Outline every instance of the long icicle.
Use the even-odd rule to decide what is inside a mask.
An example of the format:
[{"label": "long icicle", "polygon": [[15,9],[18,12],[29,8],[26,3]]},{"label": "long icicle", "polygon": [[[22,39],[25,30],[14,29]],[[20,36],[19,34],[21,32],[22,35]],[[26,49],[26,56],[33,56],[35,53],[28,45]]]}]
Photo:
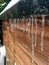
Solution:
[{"label": "long icicle", "polygon": [[36,44],[37,36],[37,16],[35,19],[35,46],[36,48]]},{"label": "long icicle", "polygon": [[44,39],[44,29],[45,23],[45,19],[44,15],[42,15],[42,19],[41,26],[42,26],[41,31],[42,29],[41,34],[41,51],[43,51],[43,45],[44,41],[43,43]]},{"label": "long icicle", "polygon": [[33,16],[32,19],[32,41],[31,39],[32,43],[32,62],[34,65],[34,36],[33,25]]}]

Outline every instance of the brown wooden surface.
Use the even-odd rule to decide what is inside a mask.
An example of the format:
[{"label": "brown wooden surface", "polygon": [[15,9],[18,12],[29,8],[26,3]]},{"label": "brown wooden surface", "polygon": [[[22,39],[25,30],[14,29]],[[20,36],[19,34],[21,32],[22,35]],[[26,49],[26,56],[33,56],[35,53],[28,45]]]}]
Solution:
[{"label": "brown wooden surface", "polygon": [[[11,30],[8,22],[6,21],[4,22],[3,23],[3,40],[6,47],[7,53],[7,58],[9,58],[9,62],[7,62],[7,65],[13,65],[15,61],[17,64],[18,65],[49,65],[49,26],[45,25],[45,29],[44,40],[44,51],[41,51],[41,36],[40,38],[41,30],[41,25],[39,25],[40,24],[42,23],[38,23],[38,28],[37,29],[38,34],[37,41],[37,46],[35,48],[34,63],[32,63],[32,47],[31,38],[32,34],[31,36],[32,32],[31,25],[30,26],[30,32],[29,30],[30,36],[28,36],[28,30],[26,33],[25,29],[26,31],[26,24],[24,23],[25,24],[18,23],[18,26],[20,27],[16,27],[12,32]],[[35,27],[34,25],[34,32],[36,32]],[[7,27],[9,27],[9,30],[7,30]],[[17,25],[17,24],[16,23],[16,25]],[[22,28],[24,29],[21,29]],[[23,30],[24,30],[24,31],[23,32]]]}]

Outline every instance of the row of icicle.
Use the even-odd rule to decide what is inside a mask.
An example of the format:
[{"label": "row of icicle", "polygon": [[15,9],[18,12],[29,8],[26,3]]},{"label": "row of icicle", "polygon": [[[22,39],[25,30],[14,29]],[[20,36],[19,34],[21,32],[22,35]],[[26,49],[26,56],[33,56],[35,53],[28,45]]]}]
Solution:
[{"label": "row of icicle", "polygon": [[[34,52],[35,54],[34,49],[37,45],[36,43],[37,39],[37,26],[38,28],[37,22],[37,18],[36,16],[34,20],[32,15],[31,18],[32,16],[32,28],[31,26],[32,30],[32,36],[31,37],[32,41],[31,39],[32,47],[32,63],[34,63]],[[45,22],[45,17],[46,16],[42,15],[41,28],[41,51],[43,51],[43,47],[44,41],[43,43],[44,38],[44,34]],[[30,29],[30,17],[29,20],[27,20],[26,21],[26,31],[28,31],[28,36],[30,36],[30,31],[29,33]],[[16,28],[16,25],[19,21],[19,20],[18,18],[17,23],[16,23],[16,20],[16,19],[14,19],[15,24],[14,22],[14,28]],[[34,27],[33,20],[35,23],[35,28],[36,32],[33,32],[34,31]],[[13,31],[13,24],[11,22],[11,30]],[[22,22],[24,22],[24,18],[23,17]],[[9,19],[10,23],[11,21],[11,19]],[[27,21],[29,22],[27,24]],[[18,27],[20,26],[17,25]],[[23,25],[24,25],[24,24],[23,23]],[[23,29],[24,29],[24,28],[23,27]]]}]

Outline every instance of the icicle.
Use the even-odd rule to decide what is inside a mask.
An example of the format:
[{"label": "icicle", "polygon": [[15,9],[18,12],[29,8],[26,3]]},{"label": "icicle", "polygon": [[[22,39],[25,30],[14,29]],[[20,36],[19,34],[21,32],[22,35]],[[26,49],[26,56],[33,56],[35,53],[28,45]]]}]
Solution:
[{"label": "icicle", "polygon": [[36,44],[37,36],[37,16],[35,19],[35,46],[36,48]]},{"label": "icicle", "polygon": [[17,27],[17,18],[16,20],[16,29]]},{"label": "icicle", "polygon": [[9,26],[7,26],[7,30],[9,30]]},{"label": "icicle", "polygon": [[9,23],[7,23],[7,31],[9,31]]},{"label": "icicle", "polygon": [[28,31],[27,24],[28,20],[26,18],[26,33]]},{"label": "icicle", "polygon": [[44,31],[45,19],[44,15],[43,14],[42,19],[41,26],[42,26],[41,30],[42,28],[41,35],[41,51],[43,51],[43,45],[44,35]]},{"label": "icicle", "polygon": [[32,63],[34,63],[34,46],[33,42],[34,44],[33,39],[33,33],[32,36],[32,41],[31,39],[32,45]]},{"label": "icicle", "polygon": [[22,20],[23,23],[23,33],[25,31],[24,26],[24,18],[22,19],[23,21]]},{"label": "icicle", "polygon": [[22,28],[22,18],[21,20],[21,24],[20,31]]},{"label": "icicle", "polygon": [[33,32],[33,16],[32,18],[32,34]]},{"label": "icicle", "polygon": [[33,26],[33,16],[32,19],[32,36],[31,39],[32,37],[31,43],[32,41],[32,62],[34,65],[34,37]]},{"label": "icicle", "polygon": [[10,26],[12,33],[13,31],[13,21],[12,19]]},{"label": "icicle", "polygon": [[16,29],[16,19],[12,20],[14,21],[14,29]]},{"label": "icicle", "polygon": [[19,19],[17,19],[17,29],[19,28],[18,21],[19,23]]},{"label": "icicle", "polygon": [[18,28],[20,28],[19,25],[19,17],[18,20]]},{"label": "icicle", "polygon": [[25,19],[25,33],[26,31],[26,17]]},{"label": "icicle", "polygon": [[9,19],[10,29],[12,32],[13,30],[13,24],[11,19]]},{"label": "icicle", "polygon": [[29,17],[28,28],[28,35],[30,38],[30,19]]},{"label": "icicle", "polygon": [[34,65],[34,44],[32,42],[32,62]]},{"label": "icicle", "polygon": [[13,23],[11,23],[11,31],[13,31]]}]

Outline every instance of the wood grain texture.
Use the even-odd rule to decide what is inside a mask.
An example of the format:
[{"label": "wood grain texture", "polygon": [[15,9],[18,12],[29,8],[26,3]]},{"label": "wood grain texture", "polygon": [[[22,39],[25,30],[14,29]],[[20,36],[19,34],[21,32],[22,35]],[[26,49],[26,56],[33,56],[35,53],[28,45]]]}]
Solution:
[{"label": "wood grain texture", "polygon": [[[15,24],[19,26],[16,26],[16,27],[12,32],[10,26],[11,24],[7,22],[9,21],[4,21],[3,24],[3,40],[5,47],[6,45],[7,54],[7,58],[9,58],[9,62],[7,62],[7,65],[14,65],[14,63],[15,61],[17,65],[49,65],[49,25],[45,25],[44,29],[45,27],[44,37],[44,41],[43,39],[44,43],[44,48],[43,46],[44,50],[45,51],[41,51],[41,35],[40,37],[41,33],[41,22],[38,22],[37,33],[37,40],[36,41],[37,45],[34,50],[35,50],[34,61],[34,63],[32,63],[32,45],[31,41],[32,31],[31,27],[32,23],[31,24],[27,31],[26,32],[26,27],[29,27],[27,26],[26,26],[26,22],[24,22],[24,24],[22,23]],[[35,23],[34,26],[34,32],[33,30],[34,34],[36,32],[35,27]],[[30,27],[29,35],[30,33],[30,36],[28,36],[28,31]],[[28,22],[27,21],[27,23],[28,23]],[[13,24],[14,24],[14,23],[13,22]],[[7,28],[8,28],[8,29],[7,30]],[[23,28],[23,29],[22,30],[22,28]]]}]

